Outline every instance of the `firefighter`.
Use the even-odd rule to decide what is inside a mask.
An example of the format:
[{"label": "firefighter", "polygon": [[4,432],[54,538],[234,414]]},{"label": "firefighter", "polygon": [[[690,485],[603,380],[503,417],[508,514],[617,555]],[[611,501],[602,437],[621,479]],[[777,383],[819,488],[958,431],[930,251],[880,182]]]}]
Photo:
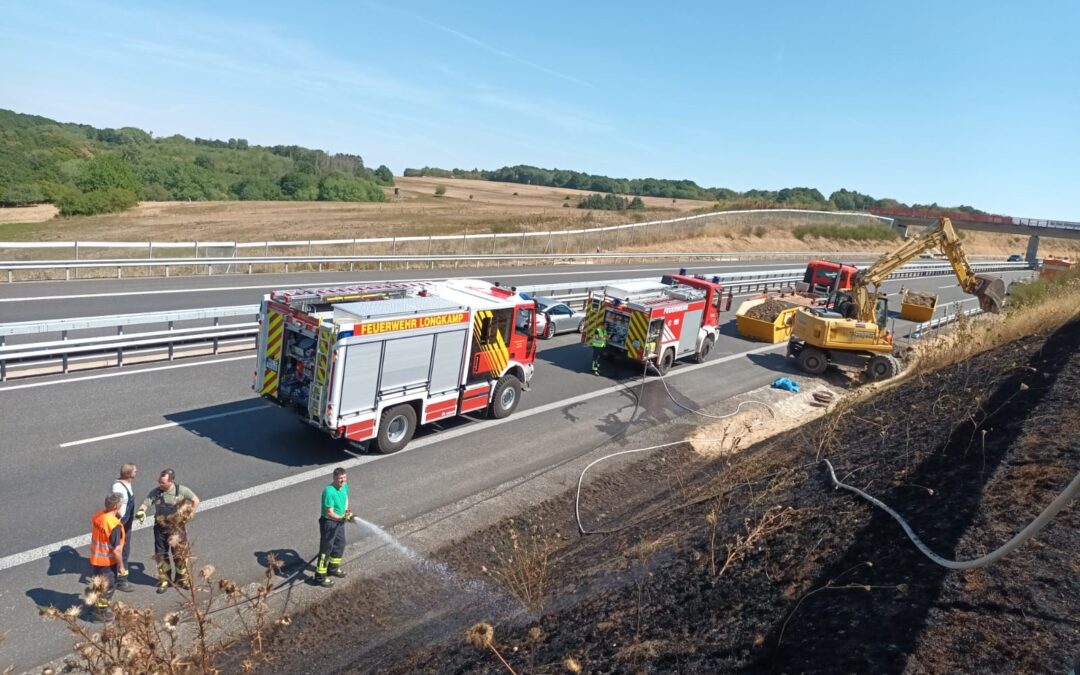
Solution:
[{"label": "firefighter", "polygon": [[[91,520],[91,544],[90,548],[91,586],[96,592],[95,608],[99,621],[109,621],[113,619],[110,603],[114,588],[124,591],[132,591],[130,584],[122,587],[117,584],[117,579],[127,575],[122,553],[126,538],[119,512],[122,498],[113,492],[105,500],[104,509],[95,513]],[[100,577],[105,580],[104,587],[98,586],[95,577]]]},{"label": "firefighter", "polygon": [[590,340],[590,344],[593,349],[592,364],[592,370],[595,375],[600,376],[600,361],[607,343],[607,333],[605,327],[601,324],[595,330]]},{"label": "firefighter", "polygon": [[121,496],[121,501],[118,513],[125,535],[124,544],[122,552],[124,571],[118,574],[117,587],[121,591],[133,590],[128,578],[129,568],[129,560],[132,536],[131,535],[135,511],[135,505],[132,490],[133,481],[137,473],[137,466],[132,463],[124,463],[120,468],[119,476],[112,486],[112,492]]},{"label": "firefighter", "polygon": [[345,468],[338,467],[333,470],[333,481],[323,489],[319,522],[320,542],[314,581],[318,586],[331,587],[334,582],[330,577],[345,578],[345,573],[340,567],[346,544],[345,523],[354,520],[354,516],[349,507],[347,475]]},{"label": "firefighter", "polygon": [[149,507],[154,506],[154,543],[158,574],[157,594],[164,593],[173,582],[183,588],[188,588],[189,581],[184,556],[176,549],[182,544],[187,544],[186,521],[181,522],[173,517],[185,503],[191,505],[187,518],[193,516],[198,507],[200,500],[192,490],[175,482],[175,470],[167,468],[160,473],[157,487],[151,490],[135,514],[140,523],[144,522]]}]

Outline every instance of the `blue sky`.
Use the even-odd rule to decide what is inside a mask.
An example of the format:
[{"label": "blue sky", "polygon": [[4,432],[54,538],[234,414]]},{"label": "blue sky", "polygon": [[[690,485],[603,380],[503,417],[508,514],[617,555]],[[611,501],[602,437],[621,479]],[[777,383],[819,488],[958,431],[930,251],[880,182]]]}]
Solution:
[{"label": "blue sky", "polygon": [[363,155],[368,165],[488,168],[520,163],[625,177],[689,178],[701,184],[739,189],[811,186],[827,194],[841,187],[912,203],[968,204],[1007,215],[1080,220],[1080,2],[765,2],[729,3],[585,2],[231,2],[6,2],[0,4],[1,107],[94,126],[136,126],[160,135],[246,139],[259,144],[295,144]]}]

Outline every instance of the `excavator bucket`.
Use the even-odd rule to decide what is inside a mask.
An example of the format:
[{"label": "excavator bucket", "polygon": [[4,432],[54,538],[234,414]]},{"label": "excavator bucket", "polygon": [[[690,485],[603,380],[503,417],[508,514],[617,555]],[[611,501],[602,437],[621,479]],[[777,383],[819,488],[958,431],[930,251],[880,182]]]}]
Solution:
[{"label": "excavator bucket", "polygon": [[1001,278],[988,275],[976,275],[976,285],[975,294],[979,301],[980,307],[984,312],[999,313],[1004,305],[1006,290],[1004,282]]}]

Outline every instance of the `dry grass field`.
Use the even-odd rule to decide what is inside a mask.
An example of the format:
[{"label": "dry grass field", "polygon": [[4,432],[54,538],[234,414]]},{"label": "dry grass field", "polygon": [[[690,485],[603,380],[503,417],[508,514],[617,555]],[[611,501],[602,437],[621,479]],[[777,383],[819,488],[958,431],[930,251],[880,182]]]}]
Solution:
[{"label": "dry grass field", "polygon": [[[145,202],[124,213],[56,219],[53,207],[0,210],[0,222],[18,225],[0,225],[0,240],[68,240],[181,241],[200,240],[249,241],[303,239],[328,239],[445,234],[565,229],[602,224],[671,217],[710,206],[710,202],[645,198],[648,211],[630,214],[576,209],[577,201],[588,192],[583,191],[462,179],[396,178],[399,194],[395,196],[393,187],[386,190],[390,201],[383,203],[248,201],[204,202]],[[438,184],[446,187],[446,194],[440,197],[433,195]]]},{"label": "dry grass field", "polygon": [[[266,241],[522,232],[569,229],[674,218],[710,208],[711,202],[645,197],[646,210],[622,213],[576,209],[576,204],[586,191],[463,179],[397,177],[397,191],[387,187],[388,203],[304,202],[145,202],[123,213],[61,219],[52,205],[0,210],[0,241],[60,241],[83,240],[132,241]],[[633,252],[658,251],[882,251],[889,247],[886,243],[794,238],[791,229],[805,222],[826,222],[830,216],[801,217],[782,214],[727,215],[701,227],[645,232],[549,245],[551,251],[615,250]],[[969,252],[976,255],[1024,253],[1027,237],[967,232],[964,239]],[[1040,250],[1041,254],[1080,255],[1080,242],[1044,238]],[[443,197],[433,194],[439,185],[447,188]]]}]

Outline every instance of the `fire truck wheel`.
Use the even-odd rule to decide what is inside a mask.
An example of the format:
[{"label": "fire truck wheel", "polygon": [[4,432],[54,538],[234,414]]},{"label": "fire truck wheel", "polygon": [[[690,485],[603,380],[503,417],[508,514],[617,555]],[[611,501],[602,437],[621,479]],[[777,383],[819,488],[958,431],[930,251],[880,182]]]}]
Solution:
[{"label": "fire truck wheel", "polygon": [[380,422],[378,434],[375,440],[376,449],[383,454],[389,454],[402,449],[412,438],[416,428],[416,413],[414,408],[407,404],[402,404],[384,411]]},{"label": "fire truck wheel", "polygon": [[508,373],[501,378],[496,386],[490,408],[490,415],[495,418],[505,418],[514,412],[520,401],[521,389],[521,381],[513,375]]},{"label": "fire truck wheel", "polygon": [[698,363],[703,363],[708,360],[708,359],[711,354],[714,344],[714,339],[711,335],[705,338],[699,351],[695,356],[695,361]]},{"label": "fire truck wheel", "polygon": [[674,351],[668,348],[664,353],[660,359],[658,369],[661,375],[666,375],[674,363]]}]

